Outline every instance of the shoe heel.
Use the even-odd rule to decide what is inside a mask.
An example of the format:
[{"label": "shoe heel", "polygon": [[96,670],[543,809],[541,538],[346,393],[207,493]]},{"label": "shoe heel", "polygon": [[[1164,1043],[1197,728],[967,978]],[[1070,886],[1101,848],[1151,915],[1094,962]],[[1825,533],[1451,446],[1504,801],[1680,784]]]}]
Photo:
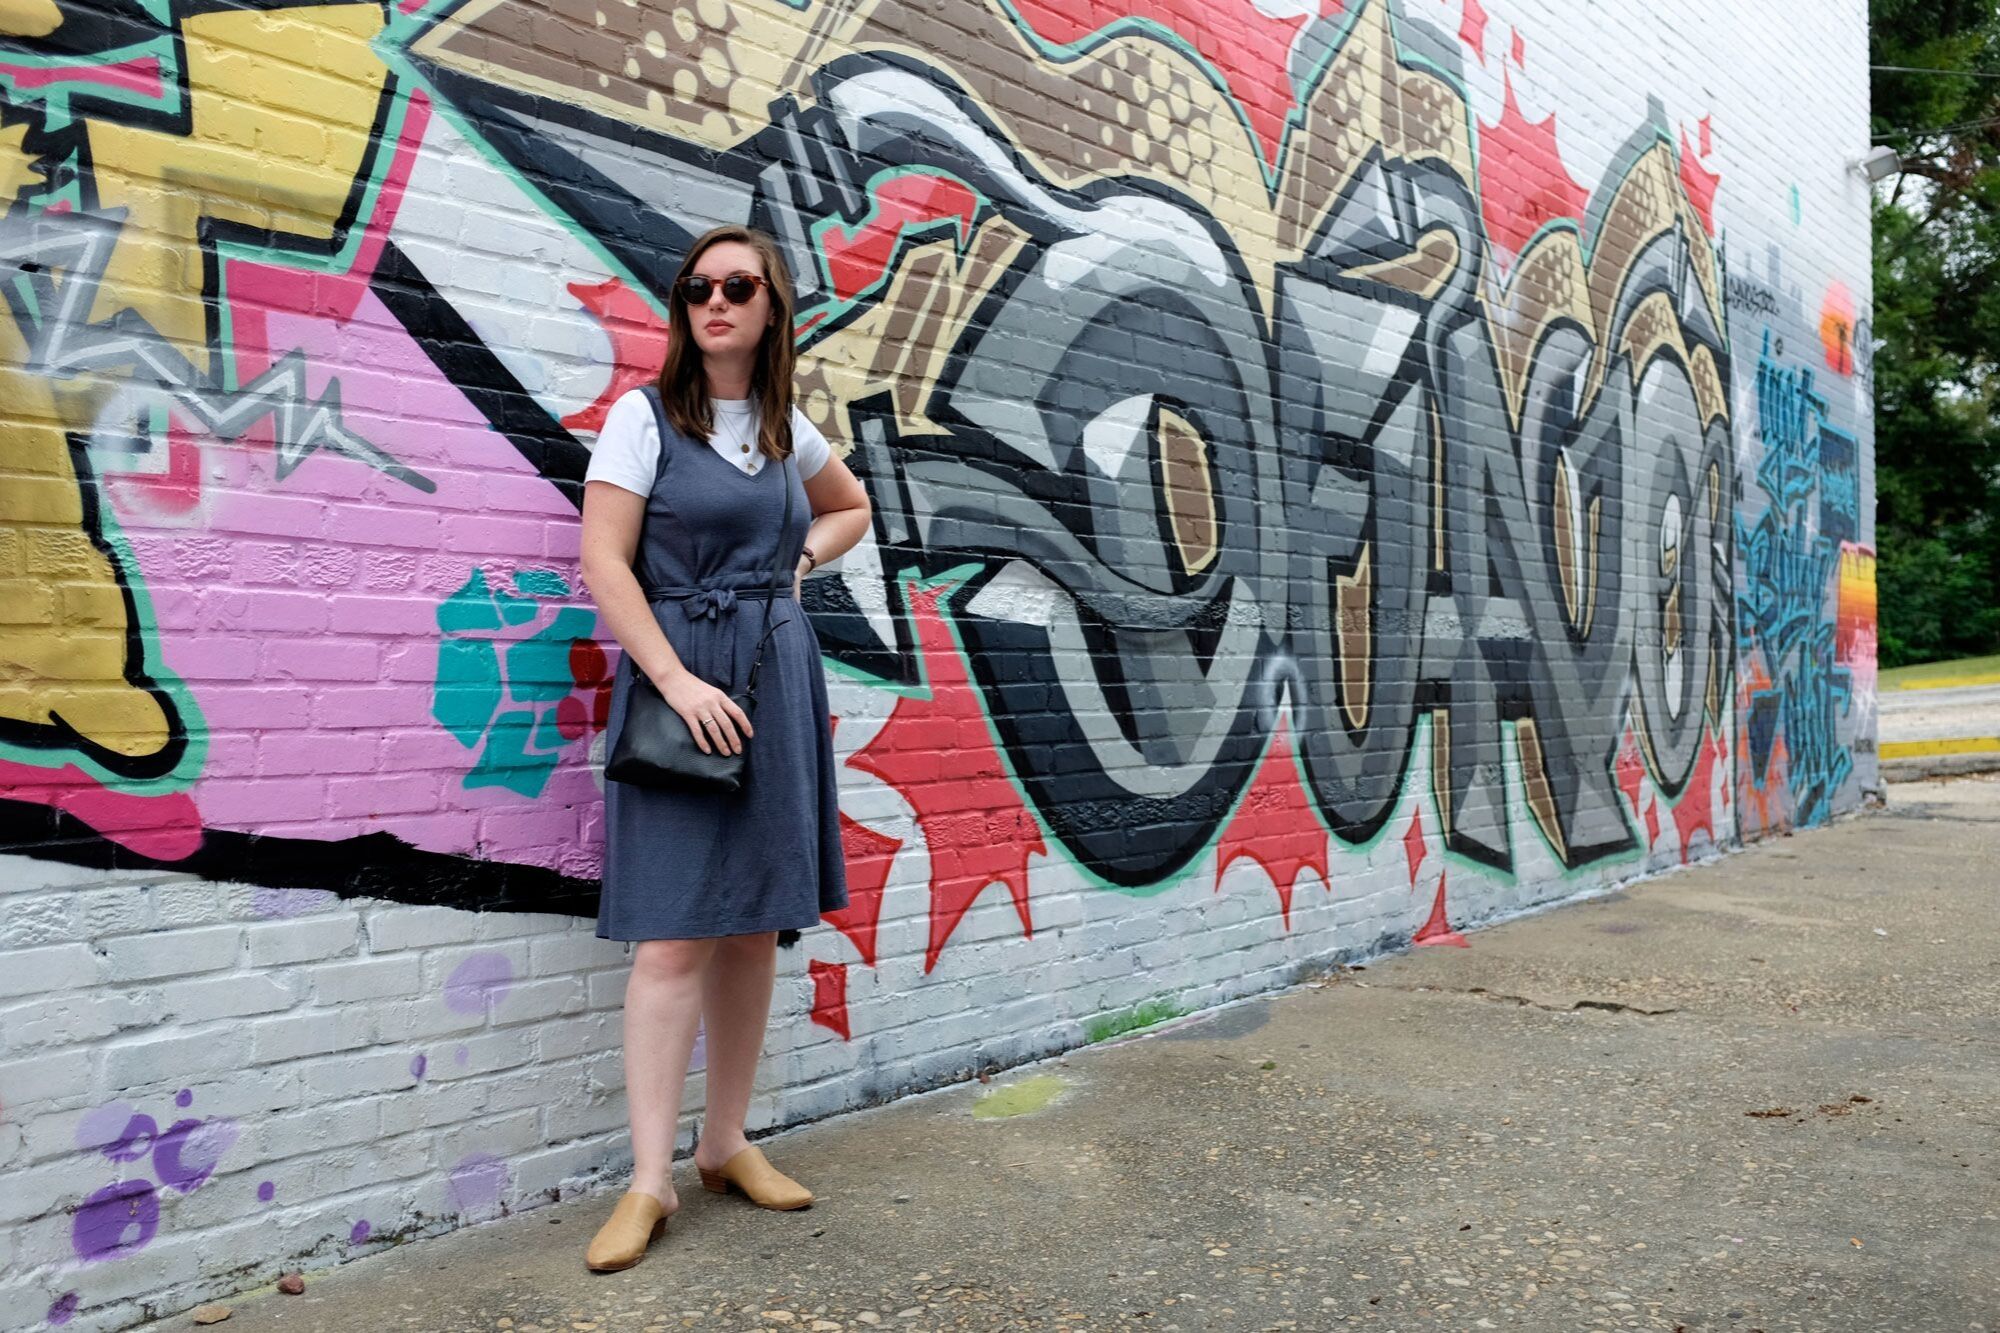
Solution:
[{"label": "shoe heel", "polygon": [[720,1173],[701,1168],[697,1168],[701,1184],[708,1191],[727,1195],[729,1188],[728,1179]]}]

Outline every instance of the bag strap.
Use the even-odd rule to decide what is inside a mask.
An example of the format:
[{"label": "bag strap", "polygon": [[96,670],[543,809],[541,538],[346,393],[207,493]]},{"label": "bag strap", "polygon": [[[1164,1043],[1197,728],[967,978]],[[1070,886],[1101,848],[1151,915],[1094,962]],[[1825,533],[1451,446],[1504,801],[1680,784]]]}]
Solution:
[{"label": "bag strap", "polygon": [[778,597],[784,576],[782,560],[793,507],[792,456],[788,455],[782,460],[784,496],[784,509],[773,557],[773,581],[764,599],[764,625],[746,687],[746,696],[753,707],[766,644],[775,627],[770,625],[770,613],[772,604]]}]

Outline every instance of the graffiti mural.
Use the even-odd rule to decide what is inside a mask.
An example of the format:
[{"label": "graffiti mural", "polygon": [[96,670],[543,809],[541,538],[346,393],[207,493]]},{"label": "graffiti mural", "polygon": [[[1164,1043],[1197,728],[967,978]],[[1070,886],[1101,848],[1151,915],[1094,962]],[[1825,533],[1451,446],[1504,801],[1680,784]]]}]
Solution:
[{"label": "graffiti mural", "polygon": [[[949,617],[1028,822],[1111,885],[1157,884],[1212,848],[1290,713],[1290,742],[1315,818],[1342,841],[1367,841],[1391,816],[1424,718],[1445,845],[1493,868],[1513,865],[1507,810],[1524,802],[1559,861],[1574,867],[1646,841],[1618,794],[1616,755],[1632,744],[1663,794],[1680,793],[1731,697],[1731,366],[1708,174],[1684,127],[1640,123],[1592,190],[1569,177],[1549,120],[1528,122],[1509,82],[1501,121],[1481,124],[1454,79],[1461,43],[1378,2],[1277,19],[1248,5],[1182,5],[1096,27],[1054,5],[993,0],[951,20],[899,0],[833,0],[773,27],[786,3],[595,9],[554,0],[230,9],[133,2],[122,10],[56,8],[51,30],[8,39],[5,257],[8,466],[37,480],[8,503],[19,551],[4,740],[14,844],[48,855],[220,865],[267,880],[498,906],[529,896],[588,908],[590,765],[606,670],[587,608],[534,606],[572,595],[573,512],[589,429],[662,355],[661,296],[691,236],[719,220],[749,220],[783,239],[798,275],[805,404],[872,490],[877,530],[809,600],[834,661],[903,686],[923,675],[925,614]],[[241,51],[299,50],[314,79],[284,81]],[[240,780],[268,748],[294,799]],[[931,53],[978,42],[978,78]],[[909,590],[950,570],[950,594],[913,604]],[[310,143],[285,138],[308,104],[322,124]]]},{"label": "graffiti mural", "polygon": [[[1835,122],[1766,112],[1841,87],[1819,64],[1750,61],[1763,15],[1721,2],[1645,26],[1597,7],[1448,0],[0,0],[0,889],[0,1006],[9,1027],[0,1164],[34,1191],[0,1307],[94,1328],[241,1284],[252,1267],[343,1258],[569,1194],[628,1162],[616,1061],[627,953],[591,936],[603,832],[601,761],[616,649],[577,572],[582,477],[609,407],[663,364],[668,285],[693,237],[725,221],[769,230],[796,272],[800,403],[872,495],[869,536],[803,587],[828,667],[850,903],[780,955],[782,1016],[756,1114],[792,1124],[1103,1038],[1407,944],[1478,948],[1475,925],[1853,808],[1874,780],[1875,598],[1866,187],[1843,169]],[[1858,62],[1866,11],[1856,2],[1825,20]]]},{"label": "graffiti mural", "polygon": [[[972,37],[1019,60],[979,88],[924,54],[947,43],[922,6],[870,2],[816,7],[787,96],[762,97],[736,27],[700,24],[658,62],[581,68],[544,55],[577,23],[561,5],[475,6],[447,18],[410,48],[429,79],[491,142],[658,293],[691,235],[717,218],[745,218],[786,239],[803,284],[800,348],[815,414],[870,484],[879,513],[875,546],[816,589],[815,612],[835,658],[891,681],[915,680],[920,652],[903,574],[978,562],[949,605],[1014,774],[1050,833],[1092,871],[1119,885],[1156,883],[1207,849],[1261,760],[1287,700],[1317,811],[1343,839],[1372,837],[1397,799],[1419,715],[1437,718],[1438,805],[1454,850],[1506,867],[1504,766],[1517,737],[1534,815],[1562,859],[1574,865],[1633,845],[1611,773],[1628,710],[1656,781],[1678,792],[1728,695],[1731,461],[1720,275],[1697,194],[1664,126],[1641,127],[1595,194],[1532,188],[1561,164],[1514,107],[1474,170],[1475,125],[1450,80],[1399,51],[1386,6],[1364,6],[1297,28],[1279,51],[1238,50],[1230,59],[1288,61],[1288,104],[1231,102],[1231,69],[1201,60],[1206,19],[1083,30],[1051,6],[989,7]],[[1075,108],[1061,134],[1024,113],[1031,103]]]},{"label": "graffiti mural", "polygon": [[[1856,322],[1852,295],[1836,282],[1810,321],[1796,292],[1782,298],[1765,288],[1767,312],[1751,382],[1755,399],[1751,485],[1763,503],[1742,505],[1735,520],[1742,569],[1737,598],[1737,635],[1743,685],[1737,707],[1741,739],[1742,821],[1748,831],[1811,826],[1829,819],[1857,779],[1856,748],[1871,744],[1875,659],[1874,551],[1859,540],[1864,533],[1864,465],[1856,435],[1836,426],[1856,373],[1865,374],[1867,329]],[[1774,255],[1770,286],[1782,289],[1783,281]]]}]

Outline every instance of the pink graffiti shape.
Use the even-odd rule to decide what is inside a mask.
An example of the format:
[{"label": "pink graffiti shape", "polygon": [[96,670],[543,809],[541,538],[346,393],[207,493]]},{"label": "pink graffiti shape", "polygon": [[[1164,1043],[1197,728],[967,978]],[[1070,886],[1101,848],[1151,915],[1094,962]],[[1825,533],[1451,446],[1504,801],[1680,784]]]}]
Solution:
[{"label": "pink graffiti shape", "polygon": [[601,429],[612,405],[627,392],[656,380],[665,361],[669,338],[668,326],[645,300],[615,276],[600,284],[569,283],[568,289],[601,324],[610,340],[613,371],[609,382],[594,402],[562,419],[565,428],[593,432]]},{"label": "pink graffiti shape", "polygon": [[1500,122],[1482,126],[1479,168],[1482,213],[1495,246],[1516,255],[1542,226],[1554,220],[1580,218],[1589,199],[1586,190],[1574,180],[1563,163],[1557,143],[1555,113],[1530,123],[1521,110],[1509,74],[1502,74],[1505,99]]},{"label": "pink graffiti shape", "polygon": [[1217,854],[1216,887],[1219,891],[1224,873],[1237,860],[1248,857],[1264,868],[1271,878],[1280,903],[1282,920],[1289,930],[1293,892],[1299,875],[1308,868],[1317,872],[1324,884],[1330,878],[1329,845],[1326,833],[1317,822],[1299,780],[1286,729],[1281,725],[1244,799],[1220,841]]},{"label": "pink graffiti shape", "polygon": [[[1680,140],[1680,177],[1690,202],[1706,231],[1712,235],[1715,229],[1713,220],[1714,200],[1719,186],[1720,174],[1705,169],[1700,163],[1683,129]],[[1706,156],[1708,135],[1704,127],[1701,155]]]},{"label": "pink graffiti shape", "polygon": [[1427,844],[1422,830],[1421,809],[1413,813],[1411,823],[1403,838],[1409,879],[1414,889],[1418,871],[1427,854]]},{"label": "pink graffiti shape", "polygon": [[1419,946],[1432,946],[1469,947],[1469,942],[1459,933],[1450,928],[1446,908],[1446,874],[1441,874],[1430,916],[1414,937],[1413,944]]},{"label": "pink graffiti shape", "polygon": [[1267,162],[1274,162],[1296,97],[1288,71],[1294,43],[1308,21],[1346,11],[1342,0],[1286,6],[1284,12],[1272,13],[1268,0],[1120,0],[1116,3],[1080,3],[1076,0],[1015,0],[1014,9],[1044,40],[1061,45],[1074,44],[1124,19],[1146,20],[1177,33],[1213,67],[1245,114]]},{"label": "pink graffiti shape", "polygon": [[940,583],[921,588],[906,580],[903,594],[915,620],[929,689],[925,695],[903,695],[878,733],[848,760],[849,766],[887,781],[909,803],[924,834],[930,865],[929,939],[924,971],[933,970],[953,930],[985,888],[999,881],[1010,893],[1025,936],[1032,937],[1033,927],[1028,894],[1028,857],[1047,853],[1041,830],[1013,787],[988,731],[979,695],[938,602],[951,585]]},{"label": "pink graffiti shape", "polygon": [[197,809],[185,794],[142,796],[113,791],[73,766],[51,771],[0,759],[0,786],[12,800],[54,807],[88,825],[103,838],[150,859],[168,862],[185,859],[198,851],[204,838]]},{"label": "pink graffiti shape", "polygon": [[110,480],[122,508],[140,507],[158,514],[185,515],[198,504],[201,493],[201,465],[204,443],[212,443],[212,437],[187,429],[177,416],[170,413],[165,448],[168,467],[158,475],[134,473],[116,474]]},{"label": "pink graffiti shape", "polygon": [[849,891],[849,907],[824,914],[822,919],[847,935],[861,955],[864,964],[871,967],[877,964],[876,937],[886,885],[895,854],[903,846],[900,840],[877,833],[842,813],[840,827]]},{"label": "pink graffiti shape", "polygon": [[1684,864],[1688,860],[1691,840],[1697,831],[1706,831],[1712,845],[1716,838],[1715,817],[1713,801],[1715,766],[1725,752],[1720,736],[1711,733],[1702,745],[1688,786],[1671,814],[1681,840],[1681,859]]},{"label": "pink graffiti shape", "polygon": [[153,100],[162,96],[161,72],[158,58],[148,56],[110,65],[75,65],[39,68],[0,62],[0,72],[25,92],[63,83],[77,83],[136,94]]},{"label": "pink graffiti shape", "polygon": [[1459,38],[1475,55],[1483,67],[1485,63],[1484,49],[1485,33],[1489,16],[1478,0],[1464,0],[1461,23],[1458,33]]},{"label": "pink graffiti shape", "polygon": [[838,1034],[844,1040],[852,1040],[846,993],[848,964],[842,963],[829,963],[814,959],[809,961],[809,972],[814,988],[814,1000],[811,1012],[811,1021]]},{"label": "pink graffiti shape", "polygon": [[874,209],[866,220],[851,230],[835,225],[825,232],[822,243],[836,299],[847,302],[884,277],[900,238],[907,229],[948,218],[957,220],[961,242],[967,236],[978,207],[978,197],[961,182],[940,175],[913,174],[887,179],[874,190]]}]

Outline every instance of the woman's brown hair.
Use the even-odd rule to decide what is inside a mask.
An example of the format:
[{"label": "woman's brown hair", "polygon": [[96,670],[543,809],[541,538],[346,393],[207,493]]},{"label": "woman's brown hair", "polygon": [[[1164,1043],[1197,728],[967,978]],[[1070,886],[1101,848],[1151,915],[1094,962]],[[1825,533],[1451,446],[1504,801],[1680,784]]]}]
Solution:
[{"label": "woman's brown hair", "polygon": [[792,453],[793,374],[795,361],[793,289],[790,274],[776,243],[765,233],[739,225],[724,225],[708,231],[695,240],[677,273],[669,298],[669,343],[658,386],[667,419],[679,432],[705,443],[714,431],[714,415],[700,349],[692,335],[691,317],[680,284],[706,250],[720,243],[736,242],[752,248],[761,260],[772,309],[772,320],[763,333],[750,384],[750,396],[758,412],[760,453],[773,460],[782,460]]}]

